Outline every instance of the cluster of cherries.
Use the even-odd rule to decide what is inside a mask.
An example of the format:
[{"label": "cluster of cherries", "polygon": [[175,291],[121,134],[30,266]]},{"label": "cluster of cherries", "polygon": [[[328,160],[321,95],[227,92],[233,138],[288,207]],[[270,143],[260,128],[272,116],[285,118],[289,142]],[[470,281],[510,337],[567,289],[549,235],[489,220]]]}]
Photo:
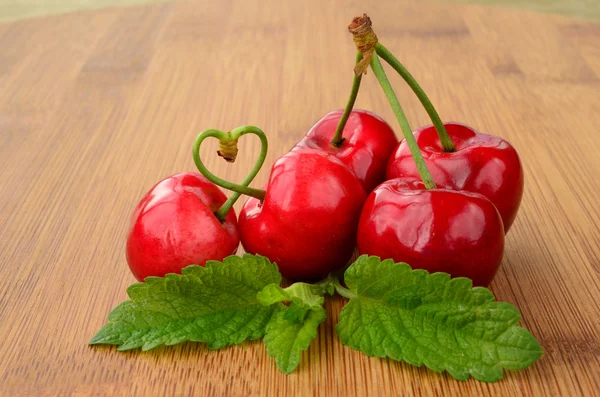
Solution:
[{"label": "cluster of cherries", "polygon": [[[183,173],[166,178],[151,189],[135,209],[127,242],[127,260],[137,279],[180,272],[187,265],[222,259],[237,252],[240,240],[246,252],[262,255],[277,264],[281,274],[290,279],[316,280],[348,265],[355,252],[408,263],[412,268],[472,278],[474,285],[487,286],[496,273],[503,255],[505,235],[515,219],[523,191],[523,172],[517,152],[508,142],[498,137],[480,133],[462,123],[442,123],[426,95],[407,71],[376,39],[368,16],[356,17],[349,27],[358,49],[356,74],[351,96],[345,109],[327,113],[292,149],[273,164],[265,190],[247,187],[265,160],[268,140],[259,128],[247,126],[228,131],[208,130],[199,135],[194,145],[194,160],[201,173]],[[248,133],[258,135],[263,145],[257,163],[243,183],[236,184],[220,179],[208,171],[200,159],[199,150],[203,139],[214,137],[220,140],[220,155],[230,162],[235,160],[238,139]],[[352,110],[362,76],[369,64],[385,92],[403,131],[404,139],[399,142],[394,132],[383,119],[365,110]],[[381,67],[379,56],[388,62],[412,87],[435,124],[412,131]],[[242,193],[250,196],[237,218],[232,206]],[[235,192],[228,200],[217,185]]]}]

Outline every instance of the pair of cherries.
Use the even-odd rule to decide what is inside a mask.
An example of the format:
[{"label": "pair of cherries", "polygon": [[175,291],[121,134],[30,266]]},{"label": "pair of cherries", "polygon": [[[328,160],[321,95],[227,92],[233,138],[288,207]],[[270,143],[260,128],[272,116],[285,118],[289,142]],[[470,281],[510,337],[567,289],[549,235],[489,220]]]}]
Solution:
[{"label": "pair of cherries", "polygon": [[330,143],[342,111],[331,112],[318,122],[299,143],[273,165],[263,199],[250,198],[243,207],[237,224],[233,209],[221,219],[214,215],[227,198],[219,189],[200,174],[192,173],[179,174],[165,179],[151,189],[134,211],[127,243],[127,257],[131,270],[138,279],[178,272],[188,264],[203,264],[208,260],[221,260],[237,251],[240,238],[246,251],[263,255],[276,263],[284,276],[294,279],[318,279],[346,265],[357,246],[359,253],[379,256],[409,263],[412,267],[469,277],[478,285],[487,285],[494,276],[502,258],[505,234],[516,215],[523,189],[522,169],[516,152],[505,140],[477,132],[462,124],[448,123],[446,127],[457,151],[444,153],[433,126],[415,131],[416,139],[438,188],[425,190],[404,140],[399,144],[392,129],[380,118],[366,111],[356,110],[351,112],[343,131],[345,138],[339,147]]},{"label": "pair of cherries", "polygon": [[447,152],[443,150],[436,129],[432,126],[422,128],[414,132],[415,139],[437,187],[426,190],[406,142],[402,141],[390,158],[386,173],[386,181],[376,188],[364,204],[358,231],[358,248],[360,253],[367,253],[408,263],[414,268],[426,269],[430,272],[443,272],[472,279],[475,286],[486,286],[491,282],[499,267],[503,256],[504,238],[516,216],[523,192],[523,172],[517,152],[508,142],[498,137],[480,133],[461,123],[444,123],[445,127],[455,146],[455,151]]}]

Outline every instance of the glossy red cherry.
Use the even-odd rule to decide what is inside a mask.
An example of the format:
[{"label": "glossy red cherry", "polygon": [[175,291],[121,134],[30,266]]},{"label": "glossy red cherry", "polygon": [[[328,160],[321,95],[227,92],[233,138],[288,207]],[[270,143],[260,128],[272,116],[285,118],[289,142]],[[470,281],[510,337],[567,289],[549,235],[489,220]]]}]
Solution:
[{"label": "glossy red cherry", "polygon": [[343,113],[342,109],[334,111],[327,114],[313,126],[307,134],[295,147],[299,148],[319,149],[334,155],[350,168],[362,184],[365,191],[369,192],[385,180],[385,172],[388,160],[398,142],[396,135],[389,125],[382,119],[369,111],[354,109],[350,114],[343,131],[344,140],[340,147],[336,147],[331,144],[336,128]]},{"label": "glossy red cherry", "polygon": [[430,272],[445,272],[455,277],[467,277],[473,280],[473,285],[486,286],[491,282],[501,262],[504,245],[504,231],[500,215],[492,203],[480,194],[444,189],[425,190],[422,182],[409,178],[387,180],[375,189],[366,200],[360,219],[358,230],[358,249],[360,254],[368,254],[407,263],[414,269],[424,269]]},{"label": "glossy red cherry", "polygon": [[344,266],[351,257],[355,248],[358,219],[366,196],[360,183],[354,174],[336,157],[320,150],[296,149],[278,159],[273,165],[266,189],[266,193],[263,203],[253,197],[247,201],[240,213],[239,220],[240,237],[244,248],[249,253],[263,255],[277,264],[283,276],[293,279],[318,279],[326,276],[332,271]]},{"label": "glossy red cherry", "polygon": [[148,192],[137,206],[132,217],[127,243],[127,260],[134,276],[140,281],[149,276],[161,277],[168,273],[181,273],[182,268],[191,264],[204,265],[207,260],[221,260],[237,251],[239,241],[235,211],[230,210],[221,224],[214,214],[226,200],[226,196],[212,183],[198,173],[181,173],[162,180]]},{"label": "glossy red cherry", "polygon": [[[516,216],[523,193],[524,177],[520,159],[515,149],[504,139],[478,132],[466,125],[452,122],[444,124],[456,148],[456,152],[444,152],[434,126],[423,127],[415,131],[414,135],[428,167],[438,188],[468,191],[484,195],[496,206],[503,220],[505,232],[509,230]],[[419,178],[419,174],[410,153],[408,146],[404,140],[398,146],[390,159],[387,169],[387,179],[402,177]]]}]

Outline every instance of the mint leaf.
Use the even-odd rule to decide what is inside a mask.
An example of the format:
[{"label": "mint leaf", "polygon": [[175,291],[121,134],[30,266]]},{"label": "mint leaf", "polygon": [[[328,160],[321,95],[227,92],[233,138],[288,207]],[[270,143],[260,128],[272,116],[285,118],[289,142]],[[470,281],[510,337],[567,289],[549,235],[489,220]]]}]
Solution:
[{"label": "mint leaf", "polygon": [[270,356],[275,357],[278,368],[286,374],[291,373],[299,364],[301,356],[301,352],[309,348],[312,339],[316,338],[318,325],[326,320],[326,311],[322,306],[316,309],[310,310],[301,322],[290,320],[286,318],[286,313],[289,309],[275,313],[267,326],[266,333],[263,341],[267,347],[267,352]]},{"label": "mint leaf", "polygon": [[281,371],[287,374],[291,373],[299,364],[302,351],[308,349],[312,340],[316,337],[318,325],[326,319],[326,312],[323,306],[324,300],[323,295],[327,293],[331,294],[335,291],[333,285],[328,278],[322,282],[317,284],[296,283],[284,289],[277,285],[273,284],[266,287],[257,295],[260,302],[265,305],[271,305],[277,302],[286,301],[290,302],[290,306],[274,314],[267,326],[266,333],[263,341],[267,347],[267,353],[276,359],[276,364]]},{"label": "mint leaf", "polygon": [[324,301],[323,295],[328,292],[331,296],[334,292],[334,287],[328,278],[318,284],[309,284],[300,282],[292,284],[290,287],[283,289],[278,284],[273,284],[266,287],[257,295],[258,300],[265,305],[270,305],[276,302],[280,302],[287,301],[291,302],[289,309],[285,313],[286,318],[293,321],[303,321],[306,315],[312,310],[322,308]]},{"label": "mint leaf", "polygon": [[511,304],[494,301],[494,295],[486,288],[472,288],[471,280],[464,278],[452,278],[444,273],[430,274],[423,270],[413,270],[406,264],[363,255],[345,271],[345,282],[349,289],[341,292],[351,299],[342,310],[336,329],[342,343],[365,353],[370,356],[387,357],[417,366],[424,365],[436,372],[446,371],[456,379],[466,380],[471,376],[481,381],[492,382],[503,378],[503,368],[515,370],[527,368],[543,354],[541,346],[529,332],[515,325],[520,321],[520,314]]},{"label": "mint leaf", "polygon": [[274,314],[285,308],[280,304],[265,306],[259,303],[256,295],[267,285],[281,282],[281,277],[275,265],[270,263],[267,258],[247,254],[242,257],[232,256],[225,258],[223,262],[209,261],[205,267],[189,266],[183,269],[182,275],[168,274],[164,278],[152,277],[146,278],[144,283],[135,283],[126,290],[131,300],[121,303],[108,316],[109,322],[91,339],[90,344],[112,344],[119,345],[118,350],[127,350],[140,347],[145,351],[161,345],[172,345],[186,341],[206,342],[210,348],[215,349],[249,340],[258,339],[264,335],[266,326]]}]

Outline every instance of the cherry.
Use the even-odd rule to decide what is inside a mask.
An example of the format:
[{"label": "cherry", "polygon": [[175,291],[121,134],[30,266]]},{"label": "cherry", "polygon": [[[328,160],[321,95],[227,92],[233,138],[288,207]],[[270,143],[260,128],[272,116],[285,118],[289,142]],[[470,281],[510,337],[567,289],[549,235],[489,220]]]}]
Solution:
[{"label": "cherry", "polygon": [[387,181],[376,188],[367,198],[360,219],[358,230],[358,246],[359,254],[366,254],[393,259],[398,262],[406,262],[414,269],[422,269],[432,272],[446,272],[455,277],[469,277],[476,286],[488,286],[499,268],[503,256],[504,242],[504,231],[501,218],[495,206],[481,194],[445,189],[426,189],[422,182],[409,178],[400,178]]},{"label": "cherry", "polygon": [[308,148],[319,149],[333,154],[351,169],[362,184],[365,191],[370,192],[379,184],[385,180],[385,172],[388,160],[398,142],[396,135],[389,125],[380,117],[366,110],[355,109],[351,111],[343,129],[343,139],[338,146],[332,143],[336,129],[343,115],[343,110],[333,111],[327,114],[312,127],[307,134],[295,147],[300,148]]},{"label": "cherry", "polygon": [[[181,273],[182,268],[191,264],[204,265],[209,260],[222,261],[225,257],[235,253],[239,245],[239,239],[236,216],[232,207],[241,194],[236,191],[228,200],[215,184],[228,188],[234,187],[241,192],[256,194],[262,192],[248,187],[264,162],[267,151],[267,140],[262,131],[256,127],[246,126],[226,132],[215,130],[208,130],[198,135],[194,143],[192,153],[196,164],[202,175],[195,173],[183,173],[166,178],[151,189],[137,206],[133,215],[127,243],[127,259],[131,270],[135,276],[140,281],[149,276],[163,276],[168,273]],[[233,162],[237,154],[237,142],[240,137],[249,133],[257,135],[261,141],[261,151],[256,163],[241,185],[225,181],[213,175],[206,168],[199,157],[199,148],[204,139],[211,137],[218,138],[220,143],[219,155],[229,162]]]},{"label": "cherry", "polygon": [[136,207],[132,217],[126,247],[127,260],[132,273],[140,281],[149,276],[161,277],[168,273],[181,273],[182,268],[191,264],[204,265],[207,260],[220,260],[236,252],[239,244],[236,216],[233,210],[229,211],[222,222],[214,214],[226,200],[226,196],[213,184],[200,174],[188,172],[174,175],[159,182],[148,192]]},{"label": "cherry", "polygon": [[[414,132],[415,138],[435,182],[438,187],[457,190],[463,190],[482,194],[496,206],[503,220],[505,232],[509,230],[517,214],[523,193],[524,179],[523,171],[519,157],[515,149],[505,140],[495,136],[481,133],[464,124],[452,122],[444,124],[457,149],[451,152],[444,151],[433,126],[423,127]],[[402,140],[391,157],[387,169],[387,178],[408,177],[418,177],[419,173],[412,158],[408,145]]]},{"label": "cherry", "polygon": [[284,155],[274,163],[267,185],[263,203],[258,198],[250,198],[245,204],[240,213],[239,220],[240,237],[244,248],[248,253],[264,255],[277,264],[282,275],[291,279],[318,279],[326,276],[331,272],[344,266],[352,256],[355,246],[358,221],[362,206],[366,196],[361,184],[353,173],[334,155],[319,150],[298,148]]}]

